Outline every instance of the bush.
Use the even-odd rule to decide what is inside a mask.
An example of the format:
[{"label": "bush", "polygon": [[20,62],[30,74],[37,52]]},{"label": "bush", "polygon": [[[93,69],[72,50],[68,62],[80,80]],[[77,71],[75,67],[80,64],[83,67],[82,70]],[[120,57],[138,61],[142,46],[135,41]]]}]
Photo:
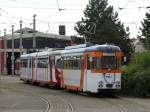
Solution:
[{"label": "bush", "polygon": [[123,94],[136,96],[149,97],[150,95],[150,52],[142,52],[144,53],[139,53],[134,55],[131,60],[131,61],[127,67],[123,67],[122,70],[126,72],[123,72],[122,77],[123,75],[122,80],[122,92]]}]

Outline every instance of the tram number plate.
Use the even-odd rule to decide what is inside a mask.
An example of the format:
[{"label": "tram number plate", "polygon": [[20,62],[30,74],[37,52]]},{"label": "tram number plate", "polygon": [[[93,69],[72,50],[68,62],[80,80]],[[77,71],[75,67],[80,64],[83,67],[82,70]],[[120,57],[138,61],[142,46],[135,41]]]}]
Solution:
[{"label": "tram number plate", "polygon": [[112,78],[112,75],[108,74],[106,74],[105,77],[108,78]]},{"label": "tram number plate", "polygon": [[112,88],[113,85],[111,84],[106,84],[106,87],[111,88]]}]

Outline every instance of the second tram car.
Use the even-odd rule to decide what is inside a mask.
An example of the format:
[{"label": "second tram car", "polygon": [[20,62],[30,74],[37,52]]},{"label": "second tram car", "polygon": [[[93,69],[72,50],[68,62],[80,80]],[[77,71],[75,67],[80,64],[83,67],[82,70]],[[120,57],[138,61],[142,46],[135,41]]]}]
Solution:
[{"label": "second tram car", "polygon": [[92,45],[84,44],[82,45],[70,46],[65,48],[64,50],[47,51],[34,53],[23,55],[21,57],[21,79],[23,80],[35,82],[44,83],[43,82],[51,86],[64,88],[65,89],[87,92],[97,93],[104,90],[108,90],[112,91],[121,89],[121,72],[120,70],[122,53],[119,47],[118,46],[110,45]]}]

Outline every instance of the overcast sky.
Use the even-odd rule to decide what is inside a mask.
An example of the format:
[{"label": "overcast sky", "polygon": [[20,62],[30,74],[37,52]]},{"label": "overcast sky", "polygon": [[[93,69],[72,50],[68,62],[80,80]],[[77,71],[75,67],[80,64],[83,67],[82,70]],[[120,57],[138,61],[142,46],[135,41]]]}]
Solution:
[{"label": "overcast sky", "polygon": [[[80,21],[83,16],[83,11],[88,3],[88,0],[0,0],[0,25],[1,35],[3,35],[3,31],[5,27],[7,29],[7,33],[11,33],[11,24],[15,25],[15,30],[19,30],[19,21],[23,19],[23,27],[28,27],[33,28],[32,24],[33,14],[37,14],[36,21],[37,19],[36,29],[43,32],[54,33],[58,34],[58,26],[61,25],[66,25],[66,35],[76,35],[76,33],[73,29],[75,22]],[[109,4],[114,6],[114,8],[119,14],[119,19],[124,23],[126,27],[129,26],[130,28],[131,35],[129,36],[132,38],[137,36],[139,30],[138,30],[140,26],[140,23],[145,15],[145,13],[149,11],[150,10],[145,7],[150,6],[150,0],[108,0]],[[63,9],[60,12],[59,9]]]}]

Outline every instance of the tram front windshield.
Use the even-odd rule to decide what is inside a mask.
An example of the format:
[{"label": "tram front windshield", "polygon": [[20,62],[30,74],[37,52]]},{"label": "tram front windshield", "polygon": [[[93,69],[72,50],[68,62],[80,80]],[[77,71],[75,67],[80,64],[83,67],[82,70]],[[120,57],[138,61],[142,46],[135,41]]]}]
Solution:
[{"label": "tram front windshield", "polygon": [[103,56],[102,59],[102,69],[116,69],[117,67],[117,61],[115,56]]},{"label": "tram front windshield", "polygon": [[102,56],[104,57],[99,58],[101,57],[93,57],[92,60],[92,69],[116,69],[118,64],[117,65],[117,60],[115,56]]}]

